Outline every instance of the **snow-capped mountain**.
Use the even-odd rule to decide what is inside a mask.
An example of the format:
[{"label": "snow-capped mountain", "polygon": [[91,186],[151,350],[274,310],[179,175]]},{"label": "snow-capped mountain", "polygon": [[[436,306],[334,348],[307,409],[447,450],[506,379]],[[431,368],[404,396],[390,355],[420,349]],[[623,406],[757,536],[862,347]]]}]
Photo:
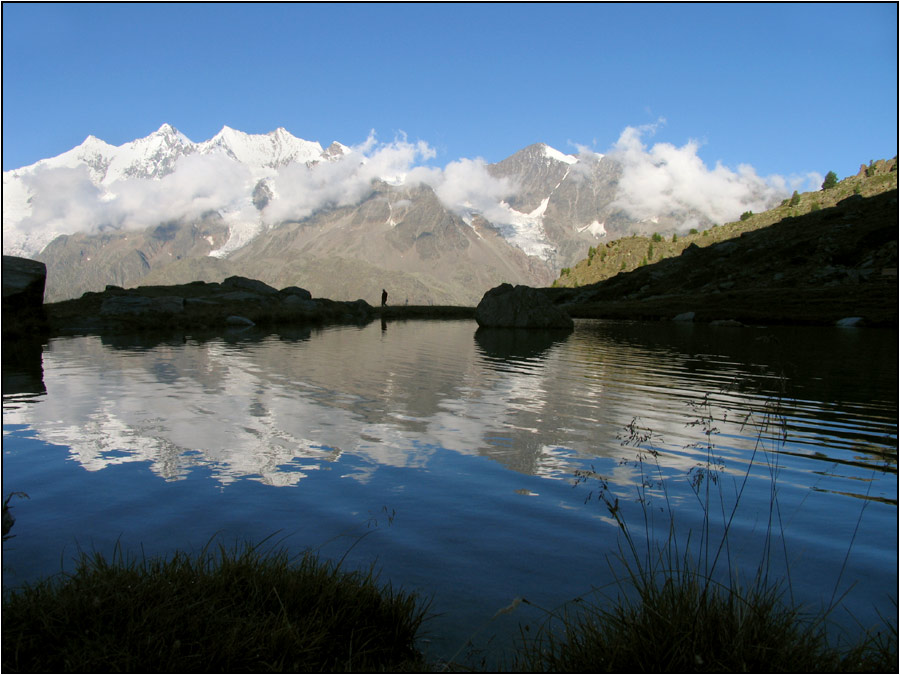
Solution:
[{"label": "snow-capped mountain", "polygon": [[334,149],[326,156],[320,144],[297,138],[281,127],[267,134],[249,134],[224,126],[213,138],[196,144],[169,124],[163,124],[159,129],[146,137],[117,146],[111,145],[91,135],[80,145],[54,158],[41,160],[34,164],[4,173],[16,177],[22,177],[52,168],[77,168],[83,166],[89,170],[92,182],[99,185],[132,178],[157,179],[172,173],[179,158],[196,153],[203,154],[221,153],[253,169],[277,168],[293,162],[310,163],[333,157]]},{"label": "snow-capped mountain", "polygon": [[[213,205],[225,217],[249,204],[249,191],[262,180],[272,178],[280,168],[293,163],[309,164],[339,158],[350,149],[336,142],[324,152],[319,143],[296,138],[282,128],[266,134],[248,134],[226,127],[208,141],[195,143],[169,124],[163,124],[159,129],[146,137],[118,146],[111,145],[90,135],[82,144],[56,157],[3,173],[3,249],[6,254],[34,256],[56,237],[80,231],[127,228],[122,212],[102,206],[115,204],[124,186],[136,180],[161,180],[175,173],[180,161],[189,156],[215,156],[227,158],[247,171],[246,184],[225,203]],[[59,195],[40,194],[67,188],[79,198],[72,215],[58,202]],[[248,240],[248,227],[237,223],[233,245]],[[206,166],[209,180],[215,180],[215,166]],[[171,216],[189,215],[189,211],[178,213],[176,204]],[[127,193],[133,196],[135,184],[131,183]],[[87,216],[88,222],[78,223],[79,216]]]},{"label": "snow-capped mountain", "polygon": [[168,124],[164,124],[155,132],[146,137],[118,146],[111,145],[91,135],[80,145],[53,158],[41,160],[34,164],[3,173],[16,178],[21,178],[52,169],[68,169],[87,168],[92,182],[97,185],[106,184],[127,178],[159,178],[171,172],[178,158],[195,151],[195,145],[185,136]]},{"label": "snow-capped mountain", "polygon": [[316,162],[326,158],[320,144],[296,138],[283,128],[279,128],[265,135],[248,134],[225,126],[215,137],[196,146],[197,152],[204,154],[220,151],[235,160],[249,167],[268,168],[276,169],[294,162],[307,163]]},{"label": "snow-capped mountain", "polygon": [[584,257],[589,246],[628,233],[672,230],[678,222],[669,214],[638,222],[615,205],[623,168],[616,159],[591,152],[569,155],[540,142],[492,165],[479,160],[459,160],[439,169],[419,165],[435,153],[425,144],[401,140],[378,144],[373,137],[353,148],[334,141],[326,150],[317,142],[300,139],[281,128],[267,134],[247,134],[226,126],[211,139],[195,143],[166,123],[151,135],[116,147],[90,135],[81,145],[56,157],[3,174],[3,252],[34,258],[48,263],[47,301],[60,300],[111,284],[168,283],[198,279],[217,281],[231,274],[254,276],[275,286],[300,285],[320,296],[351,300],[387,283],[412,302],[475,303],[485,290],[502,281],[540,285],[554,279],[559,269]]}]

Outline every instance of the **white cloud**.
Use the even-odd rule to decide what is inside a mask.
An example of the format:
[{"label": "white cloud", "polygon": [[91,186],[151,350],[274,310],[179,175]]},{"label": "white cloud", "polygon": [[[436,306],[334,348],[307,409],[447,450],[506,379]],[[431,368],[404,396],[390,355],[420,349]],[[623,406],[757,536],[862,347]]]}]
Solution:
[{"label": "white cloud", "polygon": [[[195,153],[179,157],[173,172],[158,180],[126,179],[99,186],[92,183],[88,167],[39,169],[22,175],[23,189],[18,188],[11,176],[4,176],[4,196],[16,202],[15,208],[4,208],[4,249],[19,254],[35,254],[55,236],[77,232],[94,233],[106,228],[139,229],[172,220],[197,218],[210,211],[224,213],[235,232],[257,231],[262,222],[251,201],[252,191],[262,175],[222,153]],[[434,157],[434,152],[425,142],[409,143],[404,136],[386,144],[377,143],[374,133],[339,159],[312,164],[296,163],[266,173],[275,186],[275,195],[264,213],[264,222],[271,224],[294,218],[305,218],[322,207],[353,205],[366,196],[375,178],[401,184],[416,162]]]},{"label": "white cloud", "polygon": [[790,193],[787,180],[779,176],[760,177],[750,165],[740,164],[735,172],[719,163],[711,170],[698,157],[699,142],[691,140],[680,148],[668,143],[657,143],[648,149],[641,140],[644,135],[655,133],[658,123],[639,127],[626,127],[608,155],[622,163],[623,171],[614,205],[637,219],[646,219],[663,215],[684,216],[685,227],[692,225],[687,213],[697,211],[711,221],[720,223],[736,219],[744,210],[761,211],[769,208]]},{"label": "white cloud", "polygon": [[253,176],[248,168],[223,154],[216,153],[207,155],[193,154],[179,158],[174,171],[157,181],[136,179],[118,181],[109,186],[110,205],[115,227],[140,228],[151,226],[167,220],[183,218],[196,218],[209,211],[239,208],[248,200],[253,186]]},{"label": "white cloud", "polygon": [[48,229],[61,234],[69,234],[81,231],[92,231],[98,218],[105,220],[106,205],[101,201],[101,190],[92,183],[88,167],[83,166],[75,168],[55,168],[39,171],[32,175],[25,175],[22,180],[30,194],[31,213],[17,223],[17,229],[26,234],[42,229]]},{"label": "white cloud", "polygon": [[551,256],[553,250],[546,237],[543,227],[542,218],[548,199],[543,200],[539,207],[529,214],[522,213],[511,208],[505,200],[516,192],[518,185],[508,177],[497,178],[488,172],[486,163],[482,158],[472,159],[463,159],[452,162],[442,169],[420,167],[409,173],[408,181],[430,185],[443,204],[468,222],[473,214],[478,213],[500,229],[504,237],[528,254],[543,257]]},{"label": "white cloud", "polygon": [[208,211],[240,206],[242,198],[249,198],[249,191],[252,187],[252,176],[247,168],[222,154],[190,155],[179,158],[172,173],[159,180],[129,179],[116,181],[107,186],[99,187],[92,182],[87,167],[43,169],[23,176],[23,181],[30,194],[30,214],[12,223],[4,222],[4,233],[15,239],[39,230],[52,232],[56,235],[80,232],[93,233],[105,228],[126,229],[146,228],[173,219],[198,217]]},{"label": "white cloud", "polygon": [[247,241],[262,224],[273,225],[286,220],[303,219],[322,209],[356,204],[368,194],[375,179],[398,185],[424,183],[431,186],[445,206],[463,215],[476,212],[499,224],[511,224],[517,216],[502,201],[516,190],[512,181],[491,176],[483,159],[460,159],[441,169],[416,165],[435,156],[435,151],[423,140],[412,144],[402,135],[389,143],[378,143],[373,131],[365,141],[337,159],[313,164],[293,163],[267,174],[275,193],[260,217],[252,206],[251,194],[260,176],[224,154],[190,154],[179,159],[173,172],[159,180],[125,179],[100,188],[91,182],[88,168],[40,170],[24,178],[31,197],[31,214],[3,225],[11,240],[23,240],[30,230],[42,229],[55,235],[79,232],[94,233],[105,227],[128,229],[149,227],[165,221],[196,218],[209,211],[227,212],[226,221],[233,225],[233,234],[239,235],[229,250]]},{"label": "white cloud", "polygon": [[[173,220],[196,218],[212,210],[223,214],[233,233],[227,251],[241,246],[266,225],[307,217],[323,208],[354,205],[367,196],[375,179],[398,185],[429,184],[444,205],[466,219],[476,212],[520,239],[524,251],[544,251],[541,213],[520,214],[505,203],[518,187],[511,179],[492,176],[484,159],[458,159],[441,168],[420,165],[436,153],[425,141],[411,142],[402,134],[389,143],[379,143],[373,131],[366,140],[338,158],[313,164],[294,163],[278,169],[250,168],[221,153],[185,155],[178,160],[172,173],[159,180],[125,179],[106,185],[94,185],[87,167],[43,169],[24,174],[20,185],[9,175],[4,176],[4,250],[26,255],[36,253],[56,235],[80,232],[94,233],[105,227],[120,229],[142,228]],[[692,140],[680,148],[666,142],[647,147],[642,140],[665,121],[656,124],[626,128],[608,154],[624,166],[615,205],[638,219],[683,214],[682,227],[693,226],[686,214],[697,211],[714,223],[736,219],[745,210],[762,211],[797,189],[818,190],[823,178],[818,174],[759,177],[751,166],[739,165],[735,171],[718,163],[710,170],[697,155],[699,144]],[[600,155],[589,147],[570,142],[578,150],[580,162],[571,165],[572,176],[587,175]],[[254,208],[250,195],[262,176],[270,181],[274,193],[262,215]]]},{"label": "white cloud", "polygon": [[502,201],[514,193],[516,185],[508,178],[496,178],[488,172],[486,162],[480,158],[474,159],[461,159],[450,163],[442,169],[419,167],[409,173],[408,182],[423,183],[430,186],[444,205],[460,215],[466,215],[473,212],[479,212],[489,220],[501,223],[509,222],[508,207],[502,206]]},{"label": "white cloud", "polygon": [[303,219],[323,207],[345,206],[355,204],[369,192],[373,180],[378,179],[398,184],[404,181],[417,160],[434,158],[434,152],[425,142],[409,143],[403,136],[387,144],[378,144],[372,132],[367,140],[336,160],[320,162],[310,166],[303,164],[292,164],[280,170],[274,178],[275,197],[265,210],[264,216],[267,223],[274,224],[289,219]]}]

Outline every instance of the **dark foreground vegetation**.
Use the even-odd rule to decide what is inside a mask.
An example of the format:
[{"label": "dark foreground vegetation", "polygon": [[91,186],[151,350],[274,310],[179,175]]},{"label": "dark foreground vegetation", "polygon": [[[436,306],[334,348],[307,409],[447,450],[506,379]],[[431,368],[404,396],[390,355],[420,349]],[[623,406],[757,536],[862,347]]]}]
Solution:
[{"label": "dark foreground vegetation", "polygon": [[412,672],[424,668],[414,643],[428,608],[417,596],[379,585],[373,573],[346,572],[307,553],[293,560],[285,551],[262,552],[253,546],[233,551],[206,552],[194,557],[178,552],[166,560],[127,561],[120,555],[109,561],[99,554],[83,555],[74,573],[28,587],[3,598],[3,672]]},{"label": "dark foreground vegetation", "polygon": [[[830,618],[840,605],[839,574],[827,608],[813,612],[794,603],[790,596],[791,570],[788,563],[784,579],[770,574],[785,539],[777,487],[778,461],[776,451],[787,434],[787,421],[777,395],[757,409],[744,412],[744,427],[756,434],[756,445],[743,472],[728,475],[714,441],[718,422],[736,410],[727,403],[719,410],[709,397],[692,405],[696,417],[687,424],[701,430],[705,439],[693,447],[706,452],[706,459],[688,470],[687,483],[702,514],[700,525],[684,532],[669,497],[676,488],[663,469],[657,435],[634,418],[619,437],[623,445],[638,449],[631,463],[638,477],[634,494],[644,516],[637,528],[625,521],[623,509],[607,478],[592,468],[575,471],[576,483],[592,487],[584,503],[596,502],[619,527],[619,549],[609,560],[617,581],[611,593],[604,589],[572,602],[559,612],[546,612],[546,621],[535,631],[525,631],[518,669],[545,672],[784,672],[898,672],[897,616],[880,616],[880,625],[849,639]],[[729,536],[749,478],[755,474],[771,481],[769,506],[754,515],[760,520],[759,560],[755,569],[739,569],[731,557],[734,545]],[[847,545],[849,556],[856,533]],[[884,589],[889,597],[896,590]]]},{"label": "dark foreground vegetation", "polygon": [[[418,596],[378,584],[374,573],[347,572],[308,553],[293,559],[281,549],[264,553],[249,544],[241,549],[190,556],[180,552],[167,559],[128,561],[119,553],[110,561],[98,554],[83,554],[74,572],[5,594],[3,604],[2,672],[427,672],[469,670],[460,664],[426,661],[416,645],[430,606]],[[580,599],[574,611],[546,612],[547,622],[536,631],[526,630],[511,669],[532,672],[897,672],[897,627],[886,624],[883,632],[871,632],[855,643],[835,648],[827,638],[823,616],[809,616],[787,603],[778,585],[756,584],[748,589],[714,583],[687,557],[673,559],[671,547],[649,567],[626,563],[627,574],[616,595],[592,604]]]},{"label": "dark foreground vegetation", "polygon": [[618,596],[594,603],[582,601],[576,610],[553,616],[534,638],[524,640],[519,665],[520,670],[543,672],[577,672],[766,673],[897,672],[898,662],[896,625],[885,624],[883,631],[870,632],[854,643],[833,647],[823,616],[810,615],[785,602],[785,590],[778,585],[754,584],[744,590],[734,582],[725,585],[713,582],[690,559],[672,559],[666,551],[652,568],[630,568]]}]

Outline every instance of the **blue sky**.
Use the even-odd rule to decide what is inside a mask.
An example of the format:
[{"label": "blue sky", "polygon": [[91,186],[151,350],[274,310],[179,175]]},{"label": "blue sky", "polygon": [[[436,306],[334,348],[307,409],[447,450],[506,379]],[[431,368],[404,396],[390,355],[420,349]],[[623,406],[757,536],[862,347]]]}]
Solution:
[{"label": "blue sky", "polygon": [[2,9],[3,170],[17,168],[71,149],[91,134],[115,145],[146,136],[167,121],[195,141],[207,140],[224,125],[255,134],[281,127],[306,140],[359,144],[374,130],[381,141],[391,141],[402,131],[410,141],[426,141],[436,152],[431,165],[478,157],[494,163],[536,141],[570,153],[580,144],[602,153],[612,147],[625,129],[664,121],[643,142],[682,145],[699,140],[698,155],[707,166],[751,164],[760,176],[836,171],[840,178],[857,171],[860,163],[897,154],[897,3],[796,4],[145,4],[5,4]]}]

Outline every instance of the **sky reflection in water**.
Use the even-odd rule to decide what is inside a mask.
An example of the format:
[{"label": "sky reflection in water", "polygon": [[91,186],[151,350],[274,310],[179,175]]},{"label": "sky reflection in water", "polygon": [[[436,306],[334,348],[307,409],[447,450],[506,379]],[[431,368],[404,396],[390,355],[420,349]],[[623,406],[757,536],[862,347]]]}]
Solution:
[{"label": "sky reflection in water", "polygon": [[[200,547],[214,536],[259,539],[279,530],[290,547],[314,546],[338,557],[366,531],[348,559],[362,565],[376,557],[386,579],[435,594],[445,648],[519,594],[554,605],[610,581],[603,556],[615,550],[615,527],[597,499],[598,481],[572,486],[576,470],[594,469],[607,479],[628,520],[638,526],[644,516],[634,491],[649,476],[667,478],[667,498],[655,484],[649,490],[651,514],[667,499],[685,529],[701,523],[690,481],[711,449],[724,493],[733,496],[755,448],[755,462],[732,538],[739,559],[755,566],[771,496],[771,470],[776,471],[791,572],[801,599],[829,596],[861,511],[866,507],[844,581],[861,580],[849,600],[865,619],[896,589],[897,350],[895,333],[836,329],[735,329],[685,325],[579,322],[574,333],[477,331],[471,321],[397,323],[262,335],[248,333],[205,339],[66,338],[53,340],[36,366],[32,357],[4,363],[4,493],[22,489],[32,499],[16,504],[17,536],[4,550],[4,585],[59,570],[60,551],[122,544],[152,554]],[[650,438],[642,446],[660,452],[635,463],[637,448],[628,444],[629,427]],[[518,617],[489,629],[509,638]]]}]

